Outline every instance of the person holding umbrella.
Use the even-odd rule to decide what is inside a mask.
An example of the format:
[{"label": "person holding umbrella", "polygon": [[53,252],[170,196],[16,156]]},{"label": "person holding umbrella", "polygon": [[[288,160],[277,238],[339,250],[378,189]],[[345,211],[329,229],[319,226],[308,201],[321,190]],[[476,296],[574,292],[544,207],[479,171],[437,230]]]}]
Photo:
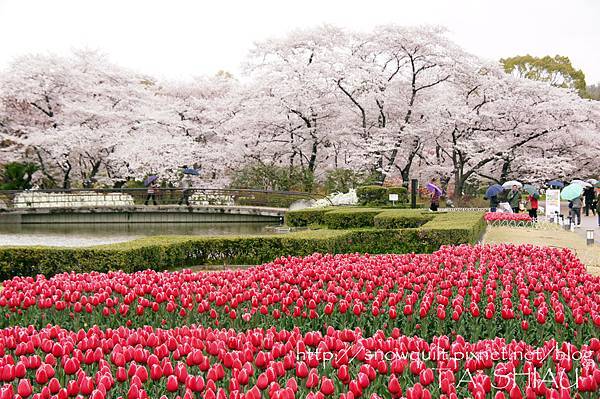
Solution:
[{"label": "person holding umbrella", "polygon": [[495,185],[490,186],[486,191],[484,199],[489,199],[490,205],[490,212],[496,212],[498,206],[500,202],[499,198],[498,200],[498,195],[504,191],[504,189],[501,185],[497,184],[493,184]]},{"label": "person holding umbrella", "polygon": [[569,201],[570,216],[572,221],[577,225],[580,225],[581,221],[581,208],[582,202],[581,197],[583,192],[583,188],[581,184],[577,183],[571,183],[562,190],[560,195],[561,199]]},{"label": "person holding umbrella", "polygon": [[427,191],[428,189],[431,193],[430,198],[431,201],[429,210],[433,212],[437,211],[439,207],[439,201],[442,194],[442,190],[437,186],[437,180],[436,178],[432,178],[430,182],[426,185]]},{"label": "person holding umbrella", "polygon": [[180,186],[182,189],[182,196],[178,204],[181,205],[184,203],[188,206],[190,206],[189,198],[192,194],[193,190],[191,190],[192,184],[192,176],[199,176],[200,174],[198,170],[184,165],[183,170],[184,178],[181,182]]},{"label": "person holding umbrella", "polygon": [[179,202],[179,205],[182,205],[184,203],[188,206],[190,206],[190,202],[189,199],[192,193],[191,186],[192,186],[191,181],[189,177],[185,177],[181,182],[181,183],[180,187],[182,188],[182,196]]},{"label": "person holding umbrella", "polygon": [[513,184],[511,189],[507,196],[507,199],[514,213],[519,213],[520,210],[519,205],[520,207],[521,195],[518,186],[515,184]]},{"label": "person holding umbrella", "polygon": [[538,198],[539,200],[539,192],[536,187],[529,184],[524,185],[524,190],[528,193],[527,202],[527,207],[529,216],[535,221],[537,221],[537,213],[539,205]]},{"label": "person holding umbrella", "polygon": [[144,182],[144,183],[147,187],[147,196],[144,205],[148,205],[149,201],[152,200],[153,205],[158,205],[157,201],[156,200],[156,195],[160,187],[158,183],[158,176],[154,175],[150,175]]},{"label": "person holding umbrella", "polygon": [[574,223],[576,227],[580,227],[581,223],[581,210],[583,202],[583,196],[579,196],[571,200],[569,205],[571,209],[571,215],[573,222]]}]

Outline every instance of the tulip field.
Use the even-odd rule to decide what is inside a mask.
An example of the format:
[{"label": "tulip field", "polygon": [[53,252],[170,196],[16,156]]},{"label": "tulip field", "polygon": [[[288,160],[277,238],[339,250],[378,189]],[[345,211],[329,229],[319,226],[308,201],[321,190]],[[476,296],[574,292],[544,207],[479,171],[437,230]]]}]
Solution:
[{"label": "tulip field", "polygon": [[135,273],[112,272],[12,278],[4,282],[0,297],[0,398],[284,398],[397,398],[416,399],[439,398],[599,398],[600,389],[600,278],[587,274],[585,267],[569,249],[507,245],[445,246],[432,254],[379,255],[359,254],[332,255],[314,254],[303,258],[287,257],[250,269],[209,273],[140,271]]}]

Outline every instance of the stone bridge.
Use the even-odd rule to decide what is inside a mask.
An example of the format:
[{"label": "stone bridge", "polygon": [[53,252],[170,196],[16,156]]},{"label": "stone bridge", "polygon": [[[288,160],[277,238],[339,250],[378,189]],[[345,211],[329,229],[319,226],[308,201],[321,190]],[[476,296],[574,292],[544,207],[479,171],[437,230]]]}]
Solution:
[{"label": "stone bridge", "polygon": [[0,191],[0,224],[15,223],[29,224],[40,223],[193,223],[244,222],[281,222],[290,204],[299,201],[310,201],[320,198],[311,193],[258,190],[189,188],[185,190],[174,188],[160,188],[147,206],[148,193],[146,189],[104,189]]}]

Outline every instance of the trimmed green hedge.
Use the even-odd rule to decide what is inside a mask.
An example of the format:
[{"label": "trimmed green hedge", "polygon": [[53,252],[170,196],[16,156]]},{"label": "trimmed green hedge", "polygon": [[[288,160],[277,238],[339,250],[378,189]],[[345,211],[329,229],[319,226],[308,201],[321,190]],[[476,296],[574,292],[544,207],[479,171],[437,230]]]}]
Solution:
[{"label": "trimmed green hedge", "polygon": [[434,218],[434,214],[418,209],[389,209],[362,207],[345,207],[339,208],[327,207],[329,208],[306,209],[294,211],[288,211],[286,215],[286,224],[293,227],[305,227],[313,225],[325,226],[331,229],[339,229],[373,227],[389,229],[418,227],[426,223]]},{"label": "trimmed green hedge", "polygon": [[387,204],[387,188],[380,186],[373,185],[371,186],[362,186],[357,188],[356,191],[358,199],[358,203],[361,205],[382,205]]},{"label": "trimmed green hedge", "polygon": [[421,226],[434,219],[434,215],[431,213],[425,213],[421,210],[386,210],[381,212],[374,217],[374,226],[381,229],[415,228]]},{"label": "trimmed green hedge", "polygon": [[288,226],[299,227],[306,227],[312,225],[325,225],[324,214],[337,208],[327,207],[325,208],[310,208],[286,212],[285,218],[285,222]]},{"label": "trimmed green hedge", "polygon": [[403,204],[408,202],[408,190],[404,187],[386,187],[374,185],[369,186],[364,186],[358,187],[356,191],[358,199],[358,203],[361,205],[374,206],[379,206],[391,204],[389,200],[389,194],[398,194],[398,204]]},{"label": "trimmed green hedge", "polygon": [[480,240],[485,231],[486,224],[483,218],[483,213],[479,212],[450,212],[446,213],[436,213],[434,219],[421,226],[420,230],[451,237],[454,236],[456,240],[462,243],[474,243]]},{"label": "trimmed green hedge", "polygon": [[[150,268],[160,270],[206,264],[257,264],[271,261],[280,256],[305,256],[316,252],[331,253],[351,253],[355,252],[382,253],[431,253],[442,245],[474,243],[479,240],[485,228],[483,213],[471,212],[460,212],[417,215],[415,211],[383,211],[373,219],[380,225],[398,226],[421,222],[425,218],[432,218],[417,228],[364,228],[341,230],[324,229],[296,232],[283,235],[206,237],[174,236],[150,237],[122,243],[83,248],[21,247],[0,247],[0,278],[5,279],[16,275],[31,276],[42,274],[49,276],[63,272],[79,272],[121,270],[129,272]],[[344,212],[333,211],[332,220],[337,223],[353,213],[351,208]],[[361,220],[366,216],[359,212]]]},{"label": "trimmed green hedge", "polygon": [[323,216],[324,225],[331,229],[344,229],[355,228],[370,227],[374,226],[374,218],[383,210],[375,208],[342,208],[342,209],[325,212]]}]

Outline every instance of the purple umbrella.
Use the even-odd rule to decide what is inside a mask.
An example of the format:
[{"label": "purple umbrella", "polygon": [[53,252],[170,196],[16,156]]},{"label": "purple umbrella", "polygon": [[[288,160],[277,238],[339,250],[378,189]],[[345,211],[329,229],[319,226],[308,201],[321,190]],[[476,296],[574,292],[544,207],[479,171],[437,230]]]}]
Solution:
[{"label": "purple umbrella", "polygon": [[442,192],[441,188],[437,187],[435,184],[431,183],[427,183],[426,185],[426,189],[431,192],[436,194],[439,196],[441,196],[443,192]]},{"label": "purple umbrella", "polygon": [[158,179],[158,176],[156,175],[149,175],[144,181],[144,186],[148,186],[154,182],[154,181]]}]

